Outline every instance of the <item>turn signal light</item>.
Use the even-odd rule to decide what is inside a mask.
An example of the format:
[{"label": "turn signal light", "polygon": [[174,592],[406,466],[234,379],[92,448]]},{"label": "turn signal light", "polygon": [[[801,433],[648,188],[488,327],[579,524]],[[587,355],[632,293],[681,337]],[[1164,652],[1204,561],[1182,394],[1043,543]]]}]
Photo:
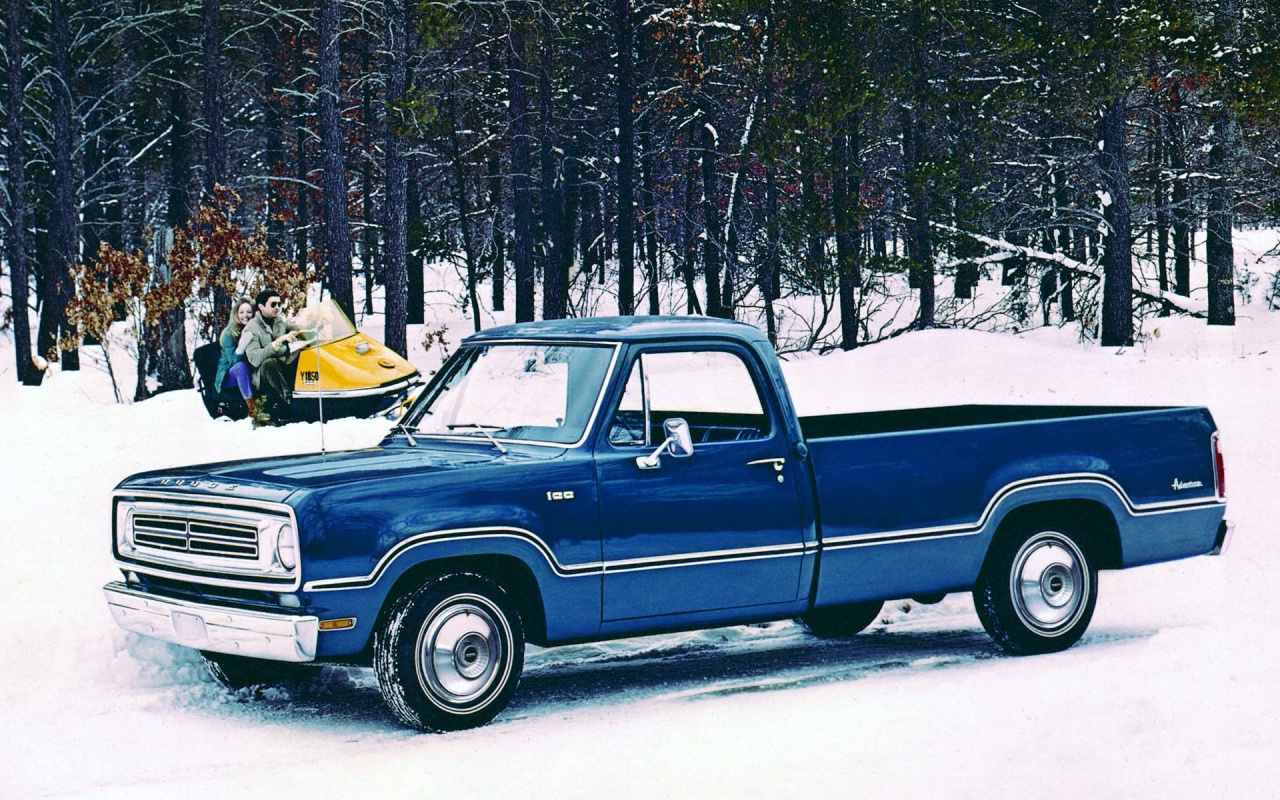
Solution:
[{"label": "turn signal light", "polygon": [[323,620],[319,622],[319,630],[324,631],[351,629],[355,626],[356,618],[338,618],[336,619]]}]

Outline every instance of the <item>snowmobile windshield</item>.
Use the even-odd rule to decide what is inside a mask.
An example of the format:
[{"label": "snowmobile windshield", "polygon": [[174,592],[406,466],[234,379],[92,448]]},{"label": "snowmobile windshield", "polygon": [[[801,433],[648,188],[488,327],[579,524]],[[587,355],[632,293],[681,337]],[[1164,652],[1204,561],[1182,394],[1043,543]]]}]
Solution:
[{"label": "snowmobile windshield", "polygon": [[463,347],[447,365],[442,379],[408,413],[403,423],[420,435],[532,442],[565,446],[581,442],[599,405],[600,397],[617,346],[545,343],[512,343]]},{"label": "snowmobile windshield", "polygon": [[340,308],[330,299],[311,302],[292,320],[302,333],[307,346],[317,346],[347,338],[357,333],[355,327]]}]

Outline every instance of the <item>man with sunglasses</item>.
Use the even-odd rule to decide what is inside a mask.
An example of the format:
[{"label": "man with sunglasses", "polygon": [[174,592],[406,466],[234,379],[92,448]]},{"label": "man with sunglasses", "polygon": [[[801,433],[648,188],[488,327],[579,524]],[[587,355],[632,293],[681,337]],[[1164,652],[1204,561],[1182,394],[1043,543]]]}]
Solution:
[{"label": "man with sunglasses", "polygon": [[245,326],[240,343],[251,368],[252,385],[258,400],[256,404],[258,411],[254,418],[255,426],[286,420],[290,414],[298,353],[290,349],[289,344],[298,338],[298,328],[281,316],[281,296],[274,289],[266,288],[255,297],[257,312],[252,320]]}]

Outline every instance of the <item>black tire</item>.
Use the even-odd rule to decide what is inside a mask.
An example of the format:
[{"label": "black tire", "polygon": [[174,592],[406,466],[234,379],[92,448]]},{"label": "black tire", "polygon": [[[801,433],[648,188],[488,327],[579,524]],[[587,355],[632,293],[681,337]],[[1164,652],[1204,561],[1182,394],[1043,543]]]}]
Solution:
[{"label": "black tire", "polygon": [[211,652],[201,651],[202,659],[212,679],[227,689],[237,690],[257,685],[271,685],[309,681],[319,673],[319,667],[314,665],[277,661]]},{"label": "black tire", "polygon": [[374,637],[374,664],[380,692],[393,713],[404,725],[431,733],[467,729],[488,723],[507,706],[515,692],[523,666],[525,640],[521,619],[515,604],[498,584],[486,577],[470,573],[453,573],[436,577],[395,601]]},{"label": "black tire", "polygon": [[799,620],[814,636],[825,639],[850,637],[863,631],[877,619],[883,606],[883,601],[870,601],[843,605],[814,608]]},{"label": "black tire", "polygon": [[985,630],[1005,652],[1015,655],[1043,654],[1065,650],[1078,641],[1089,625],[1097,601],[1097,570],[1079,536],[1059,527],[1041,525],[1020,530],[997,545],[990,554],[973,592],[975,608]]}]

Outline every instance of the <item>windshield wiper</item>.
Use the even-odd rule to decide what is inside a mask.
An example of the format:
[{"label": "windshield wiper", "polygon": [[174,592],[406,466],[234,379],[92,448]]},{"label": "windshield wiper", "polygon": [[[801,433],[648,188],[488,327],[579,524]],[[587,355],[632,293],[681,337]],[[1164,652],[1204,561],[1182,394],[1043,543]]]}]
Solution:
[{"label": "windshield wiper", "polygon": [[491,435],[489,431],[503,430],[504,426],[480,424],[476,423],[456,423],[445,426],[451,431],[462,428],[474,430],[479,432],[487,438],[498,450],[501,454],[506,454],[507,450]]},{"label": "windshield wiper", "polygon": [[397,429],[404,433],[408,441],[408,444],[412,447],[417,447],[416,442],[412,435],[412,431],[417,429],[402,423],[397,423],[396,428]]}]

